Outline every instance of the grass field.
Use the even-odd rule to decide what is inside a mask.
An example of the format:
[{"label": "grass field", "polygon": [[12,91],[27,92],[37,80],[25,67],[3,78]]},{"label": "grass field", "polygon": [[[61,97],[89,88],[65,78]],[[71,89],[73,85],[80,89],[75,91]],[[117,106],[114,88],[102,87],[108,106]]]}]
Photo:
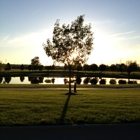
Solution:
[{"label": "grass field", "polygon": [[0,90],[0,126],[15,125],[43,125],[66,124],[79,124],[84,123],[84,124],[107,123],[140,123],[140,89],[135,90],[131,89],[125,90],[121,89],[117,90],[109,89],[111,90],[106,89],[106,90],[81,91],[80,91],[75,95],[70,95],[72,96],[65,95],[66,91],[46,91],[44,90],[40,91],[8,90]]}]

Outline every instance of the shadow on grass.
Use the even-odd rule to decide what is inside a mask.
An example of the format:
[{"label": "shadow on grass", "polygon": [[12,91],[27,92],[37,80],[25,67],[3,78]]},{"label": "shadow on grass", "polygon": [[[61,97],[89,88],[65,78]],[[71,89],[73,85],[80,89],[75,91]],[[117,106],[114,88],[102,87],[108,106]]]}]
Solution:
[{"label": "shadow on grass", "polygon": [[65,124],[65,117],[68,109],[68,105],[70,100],[70,97],[74,95],[78,95],[80,94],[72,93],[67,93],[64,95],[68,96],[64,105],[60,118],[60,124]]},{"label": "shadow on grass", "polygon": [[68,105],[70,100],[71,94],[65,94],[68,95],[67,99],[64,105],[61,116],[60,117],[60,123],[64,124],[65,117],[68,109]]}]

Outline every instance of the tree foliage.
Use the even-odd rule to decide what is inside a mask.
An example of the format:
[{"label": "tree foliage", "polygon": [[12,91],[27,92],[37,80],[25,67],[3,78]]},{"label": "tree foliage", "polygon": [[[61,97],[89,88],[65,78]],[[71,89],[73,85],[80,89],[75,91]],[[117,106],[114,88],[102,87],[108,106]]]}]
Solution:
[{"label": "tree foliage", "polygon": [[2,61],[0,61],[0,72],[4,67],[4,63],[3,65]]},{"label": "tree foliage", "polygon": [[86,71],[90,71],[91,70],[89,65],[88,64],[84,64],[83,69]]},{"label": "tree foliage", "polygon": [[110,67],[111,72],[112,71],[116,71],[117,69],[116,65],[114,64],[113,63]]},{"label": "tree foliage", "polygon": [[90,66],[92,71],[97,71],[98,69],[98,65],[94,64],[91,64]]},{"label": "tree foliage", "polygon": [[20,71],[21,69],[23,72],[24,68],[24,66],[23,63],[20,67]]},{"label": "tree foliage", "polygon": [[136,62],[128,61],[126,62],[127,66],[127,71],[130,76],[131,72],[139,70],[138,69],[138,64]]},{"label": "tree foliage", "polygon": [[31,65],[33,70],[37,70],[41,64],[39,59],[40,58],[36,56],[36,58],[35,56],[32,60],[31,58]]},{"label": "tree foliage", "polygon": [[121,73],[126,71],[127,70],[127,66],[123,63],[121,63],[119,69],[121,72]]},{"label": "tree foliage", "polygon": [[101,64],[99,67],[100,71],[105,71],[107,67],[105,64]]},{"label": "tree foliage", "polygon": [[8,71],[12,69],[11,64],[9,63],[7,63],[5,67],[5,70]]},{"label": "tree foliage", "polygon": [[61,27],[59,23],[60,22],[56,22],[54,26],[53,36],[52,43],[48,38],[46,44],[43,44],[45,52],[46,52],[47,56],[52,58],[54,61],[62,63],[68,65],[75,65],[78,61],[78,63],[82,64],[86,62],[88,58],[88,55],[91,54],[93,42],[93,34],[91,30],[91,24],[83,26],[84,20],[84,16],[82,15],[78,17],[77,18],[77,19],[70,24],[66,25],[64,23]]}]

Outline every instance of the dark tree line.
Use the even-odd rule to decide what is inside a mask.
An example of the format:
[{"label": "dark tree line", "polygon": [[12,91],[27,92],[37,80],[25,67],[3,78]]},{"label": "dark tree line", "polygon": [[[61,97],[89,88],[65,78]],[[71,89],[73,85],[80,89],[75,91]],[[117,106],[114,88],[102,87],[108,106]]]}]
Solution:
[{"label": "dark tree line", "polygon": [[[121,73],[126,72],[127,72],[129,76],[131,73],[135,71],[139,71],[140,69],[140,68],[136,62],[128,61],[127,62],[125,65],[124,63],[118,64],[117,65],[113,64],[109,66],[104,64],[99,65],[99,66],[96,64],[90,64],[92,65],[84,64],[83,66],[81,65],[72,65],[71,68],[72,70],[83,71],[94,71],[92,72],[101,71],[110,71],[115,72],[120,71]],[[67,70],[70,68],[65,64],[63,68],[61,67],[60,67],[56,68],[58,67],[54,65],[47,66],[39,65],[29,65],[25,67],[24,63],[14,69],[19,69],[23,71],[26,69],[30,71],[31,70],[40,70],[38,71],[47,70],[53,70],[58,69],[59,71],[59,68],[62,69]],[[10,63],[5,64],[1,64],[1,68],[0,70],[5,69],[5,71],[9,71],[14,68]]]},{"label": "dark tree line", "polygon": [[103,71],[101,72],[106,71],[120,71],[121,73],[126,72],[127,72],[129,76],[132,72],[137,71],[139,71],[140,69],[140,68],[136,62],[133,62],[129,61],[125,64],[123,63],[119,65],[117,65],[113,64],[109,66],[104,64],[99,65],[99,66],[95,64],[90,64],[92,65],[85,64],[82,68],[82,70],[89,71]]}]

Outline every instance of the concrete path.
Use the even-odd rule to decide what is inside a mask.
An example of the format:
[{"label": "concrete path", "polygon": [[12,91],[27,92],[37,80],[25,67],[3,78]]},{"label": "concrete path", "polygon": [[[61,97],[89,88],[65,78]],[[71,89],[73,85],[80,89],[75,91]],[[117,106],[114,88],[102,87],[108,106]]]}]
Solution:
[{"label": "concrete path", "polygon": [[8,127],[0,127],[0,140],[140,140],[140,124],[96,124],[94,125],[77,125],[73,126],[69,125],[60,126],[26,126]]}]

